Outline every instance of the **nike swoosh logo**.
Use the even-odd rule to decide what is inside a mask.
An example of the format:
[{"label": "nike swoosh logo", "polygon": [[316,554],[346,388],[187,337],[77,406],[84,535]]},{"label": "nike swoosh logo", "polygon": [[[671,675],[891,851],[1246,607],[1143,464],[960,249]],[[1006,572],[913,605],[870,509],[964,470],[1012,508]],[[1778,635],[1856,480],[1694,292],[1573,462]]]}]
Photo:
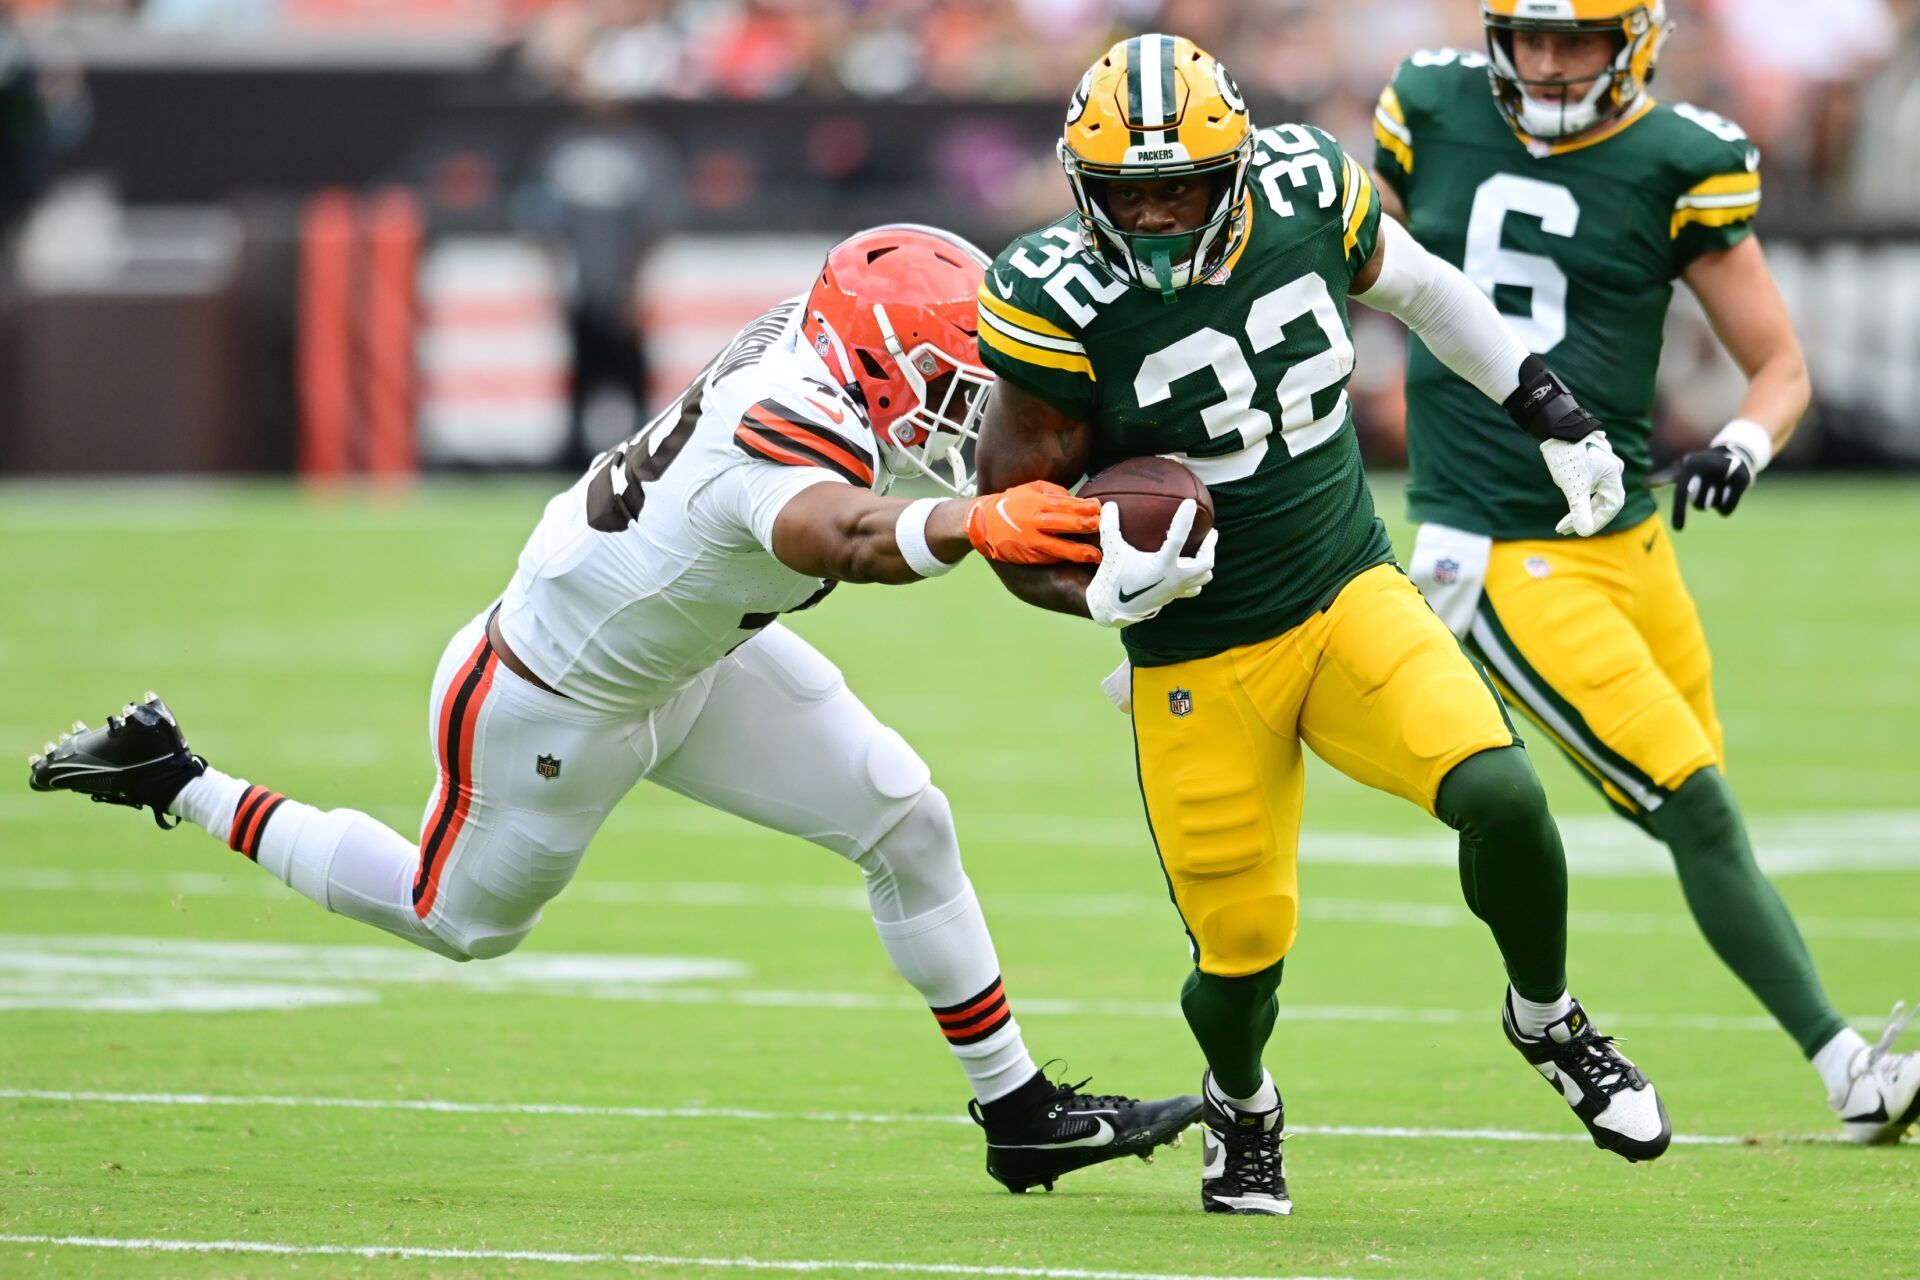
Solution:
[{"label": "nike swoosh logo", "polygon": [[843,410],[836,406],[827,405],[812,397],[804,397],[806,403],[818,409],[836,425],[842,425],[845,420],[845,414]]},{"label": "nike swoosh logo", "polygon": [[1118,599],[1120,603],[1129,603],[1133,600],[1138,598],[1154,588],[1150,586],[1137,591],[1129,593],[1123,589],[1118,593]]},{"label": "nike swoosh logo", "polygon": [[1844,1123],[1885,1123],[1890,1118],[1883,1099],[1874,1111],[1858,1115],[1842,1117]]},{"label": "nike swoosh logo", "polygon": [[1657,534],[1651,536],[1643,545],[1643,549],[1650,554],[1657,540]]},{"label": "nike swoosh logo", "polygon": [[[1006,499],[1002,498],[995,502],[995,510],[999,515],[1014,532],[1020,533],[1025,531],[1013,518],[1006,508]],[[1123,594],[1122,601],[1124,602],[1126,598]]]},{"label": "nike swoosh logo", "polygon": [[1011,300],[1013,290],[1002,280],[997,271],[990,274],[996,289],[1005,300]]},{"label": "nike swoosh logo", "polygon": [[1115,1138],[1115,1130],[1109,1121],[1103,1118],[1095,1121],[1097,1127],[1096,1132],[1078,1139],[1053,1143],[1021,1144],[1019,1149],[1030,1150],[1050,1150],[1102,1146],[1111,1144]]},{"label": "nike swoosh logo", "polygon": [[1203,1136],[1203,1178],[1215,1178],[1224,1176],[1226,1167],[1226,1151],[1224,1146],[1212,1137],[1211,1132],[1206,1132]]}]

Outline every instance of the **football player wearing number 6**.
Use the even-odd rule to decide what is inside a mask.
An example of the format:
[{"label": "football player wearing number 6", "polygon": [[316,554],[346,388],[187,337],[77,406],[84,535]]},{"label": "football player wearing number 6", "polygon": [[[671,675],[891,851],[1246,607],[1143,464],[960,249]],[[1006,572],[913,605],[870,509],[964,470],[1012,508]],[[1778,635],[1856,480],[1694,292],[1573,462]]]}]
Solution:
[{"label": "football player wearing number 6", "polygon": [[[1567,994],[1565,858],[1539,782],[1494,693],[1396,564],[1363,477],[1345,385],[1354,365],[1349,298],[1402,317],[1491,403],[1536,466],[1565,484],[1568,529],[1590,534],[1617,510],[1619,466],[1594,422],[1458,271],[1433,258],[1382,212],[1366,168],[1319,130],[1288,124],[1255,132],[1227,70],[1185,38],[1147,34],[1117,44],[1085,75],[1072,99],[1060,152],[1077,212],[1012,244],[992,265],[980,295],[981,360],[997,374],[977,453],[983,486],[1073,481],[1127,456],[1172,455],[1210,486],[1218,544],[1187,560],[1129,547],[1109,529],[1101,570],[1123,586],[1115,593],[1077,566],[1000,569],[1021,599],[1122,629],[1140,779],[1152,836],[1194,956],[1181,1004],[1206,1061],[1202,1207],[1216,1213],[1283,1214],[1292,1211],[1281,1160],[1282,1099],[1262,1060],[1299,911],[1296,860],[1306,745],[1352,778],[1421,806],[1459,832],[1462,887],[1499,947],[1509,977],[1498,1015],[1510,1041],[1572,1107],[1598,1145],[1636,1161],[1661,1155],[1671,1131],[1654,1089]],[[1191,526],[1177,515],[1167,541],[1178,546]]]},{"label": "football player wearing number 6", "polygon": [[[931,228],[893,225],[860,233],[833,248],[810,293],[784,300],[740,332],[670,406],[549,503],[503,593],[456,633],[442,656],[430,699],[431,749],[440,774],[416,841],[353,809],[319,809],[215,769],[191,752],[168,707],[152,695],[92,730],[84,726],[31,760],[32,788],[71,791],[195,823],[320,905],[455,960],[483,960],[514,951],[568,883],[602,821],[642,779],[841,854],[863,872],[875,929],[895,969],[922,994],[972,1091],[991,1175],[1017,1193],[1101,1160],[1150,1153],[1197,1118],[1197,1096],[1142,1102],[1048,1083],[1025,1048],[944,796],[917,753],[852,694],[835,665],[779,622],[844,582],[907,584],[946,573],[972,550],[1016,563],[1098,559],[1095,547],[1060,536],[1094,532],[1099,510],[1056,486],[1030,485],[973,499],[961,447],[975,432],[990,375],[978,365],[974,298],[987,258],[964,240]],[[882,496],[894,475],[924,475],[957,496],[909,501]]]},{"label": "football player wearing number 6", "polygon": [[1403,63],[1376,108],[1376,165],[1382,198],[1430,252],[1459,266],[1600,418],[1626,467],[1627,502],[1599,536],[1573,543],[1554,537],[1560,497],[1507,426],[1419,335],[1412,340],[1407,378],[1411,516],[1421,525],[1410,571],[1441,615],[1483,661],[1508,702],[1534,720],[1621,813],[1670,847],[1686,899],[1705,937],[1813,1062],[1850,1139],[1893,1142],[1920,1114],[1920,1056],[1889,1051],[1906,1020],[1898,1007],[1878,1045],[1870,1046],[1831,1006],[1786,906],[1758,869],[1723,764],[1705,637],[1647,483],[1656,365],[1673,282],[1686,282],[1749,382],[1741,405],[1710,445],[1681,459],[1671,519],[1678,530],[1693,509],[1730,513],[1788,436],[1810,400],[1807,370],[1787,312],[1751,227],[1762,197],[1758,152],[1734,123],[1688,105],[1657,103],[1647,90],[1669,27],[1661,0],[1485,0],[1487,54],[1421,53]]}]

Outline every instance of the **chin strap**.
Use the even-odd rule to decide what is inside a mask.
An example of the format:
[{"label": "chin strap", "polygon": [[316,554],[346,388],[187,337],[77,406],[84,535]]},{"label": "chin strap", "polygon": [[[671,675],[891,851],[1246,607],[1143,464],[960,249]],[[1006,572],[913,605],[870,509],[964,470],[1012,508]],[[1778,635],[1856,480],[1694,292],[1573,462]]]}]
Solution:
[{"label": "chin strap", "polygon": [[1150,264],[1164,303],[1173,303],[1177,295],[1172,280],[1172,262],[1170,253],[1163,249],[1157,249],[1152,252]]}]

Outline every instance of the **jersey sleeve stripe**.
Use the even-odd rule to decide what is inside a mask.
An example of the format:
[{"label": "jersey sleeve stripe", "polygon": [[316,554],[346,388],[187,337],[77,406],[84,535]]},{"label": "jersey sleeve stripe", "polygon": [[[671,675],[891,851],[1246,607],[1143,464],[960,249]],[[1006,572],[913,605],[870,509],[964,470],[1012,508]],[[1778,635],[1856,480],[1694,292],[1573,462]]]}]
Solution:
[{"label": "jersey sleeve stripe", "polygon": [[1350,255],[1357,247],[1362,228],[1376,198],[1373,182],[1365,169],[1349,158],[1348,165],[1350,171],[1358,175],[1358,195],[1355,201],[1352,213],[1346,221],[1343,242],[1344,251]]},{"label": "jersey sleeve stripe", "polygon": [[1677,211],[1673,216],[1669,234],[1676,239],[1686,226],[1696,224],[1707,227],[1724,227],[1753,218],[1758,213],[1759,205],[1757,201],[1740,207],[1711,209],[1689,208]]},{"label": "jersey sleeve stripe", "polygon": [[748,409],[745,425],[767,438],[785,442],[790,446],[828,458],[851,470],[865,485],[872,482],[874,471],[872,461],[850,444],[829,432],[816,428],[774,401],[762,401]]},{"label": "jersey sleeve stripe", "polygon": [[1377,102],[1376,112],[1386,119],[1396,136],[1410,142],[1411,134],[1407,129],[1404,109],[1392,84],[1387,84],[1382,90]]},{"label": "jersey sleeve stripe", "polygon": [[1021,327],[1000,318],[990,311],[983,310],[979,313],[983,326],[990,327],[1005,336],[1028,345],[1067,353],[1084,354],[1084,346],[1077,341],[1047,336]]},{"label": "jersey sleeve stripe", "polygon": [[1678,203],[1683,204],[1697,198],[1738,194],[1757,195],[1761,189],[1761,178],[1758,172],[1739,172],[1719,175],[1709,178],[1693,187],[1680,197]]},{"label": "jersey sleeve stripe", "polygon": [[1091,362],[1085,355],[1045,349],[1019,341],[1004,334],[991,325],[981,325],[979,332],[980,340],[1003,356],[1026,364],[1081,374],[1091,380],[1096,380]]},{"label": "jersey sleeve stripe", "polygon": [[988,284],[983,284],[978,293],[978,299],[983,309],[990,311],[997,317],[1019,327],[1040,334],[1062,339],[1073,340],[1073,335],[1046,319],[1017,307],[1005,300],[992,295]]},{"label": "jersey sleeve stripe", "polygon": [[752,457],[786,466],[811,467],[828,471],[855,485],[870,487],[870,476],[864,482],[857,472],[830,458],[815,455],[787,441],[777,442],[767,439],[744,424],[736,430],[735,442],[742,451]]},{"label": "jersey sleeve stripe", "polygon": [[1670,237],[1677,238],[1686,226],[1723,227],[1753,218],[1759,210],[1762,196],[1760,173],[1748,171],[1717,175],[1702,181],[1677,199],[1670,225]]},{"label": "jersey sleeve stripe", "polygon": [[1404,138],[1394,131],[1393,125],[1376,110],[1374,122],[1374,132],[1376,140],[1384,151],[1392,155],[1404,171],[1411,173],[1414,168],[1414,153],[1409,138]]},{"label": "jersey sleeve stripe", "polygon": [[1389,83],[1381,92],[1374,115],[1374,135],[1380,146],[1395,158],[1403,170],[1411,174],[1414,165],[1413,136],[1407,124],[1404,110],[1393,86]]}]

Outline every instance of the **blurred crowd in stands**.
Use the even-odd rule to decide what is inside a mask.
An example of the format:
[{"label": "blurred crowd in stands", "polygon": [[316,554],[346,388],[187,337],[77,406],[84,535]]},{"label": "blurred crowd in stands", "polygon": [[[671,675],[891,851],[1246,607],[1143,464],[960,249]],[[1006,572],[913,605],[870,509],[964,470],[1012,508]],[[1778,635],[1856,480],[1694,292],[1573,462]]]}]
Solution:
[{"label": "blurred crowd in stands", "polygon": [[[1380,84],[1407,50],[1438,46],[1477,47],[1482,40],[1474,0],[846,0],[836,4],[812,0],[3,0],[20,23],[83,30],[119,22],[166,35],[270,33],[292,40],[347,33],[519,43],[528,67],[582,100],[761,99],[800,95],[987,99],[1064,97],[1082,69],[1113,37],[1146,29],[1181,31],[1220,55],[1251,93],[1301,105],[1335,124],[1364,117]],[[1920,30],[1920,0],[1672,0],[1669,9],[1682,26],[1661,71],[1664,92],[1713,104],[1796,167],[1823,176],[1841,169],[1884,72],[1890,91],[1907,88]]]},{"label": "blurred crowd in stands", "polygon": [[[555,249],[573,355],[573,451],[585,453],[621,433],[584,430],[596,387],[612,387],[637,406],[650,398],[633,285],[639,265],[668,236],[687,229],[821,231],[847,221],[939,217],[988,243],[1058,216],[1066,193],[1044,137],[1085,67],[1115,39],[1146,30],[1178,31],[1218,55],[1234,72],[1263,124],[1280,115],[1326,126],[1359,156],[1372,155],[1372,105],[1400,60],[1419,48],[1484,46],[1477,0],[0,0],[0,293],[8,275],[7,234],[62,168],[59,155],[92,124],[87,74],[111,69],[197,67],[473,68],[497,112],[538,118],[537,142],[511,151],[473,122],[431,127],[395,120],[400,179],[420,193],[435,228],[504,228]],[[1660,64],[1656,96],[1699,103],[1742,124],[1765,152],[1769,217],[1808,234],[1837,234],[1860,221],[1910,232],[1920,225],[1920,0],[1667,0],[1678,29]],[[1373,329],[1355,397],[1372,432],[1397,422],[1397,338]],[[779,129],[741,128],[739,112],[703,112],[705,102],[800,104],[764,113]]]}]

